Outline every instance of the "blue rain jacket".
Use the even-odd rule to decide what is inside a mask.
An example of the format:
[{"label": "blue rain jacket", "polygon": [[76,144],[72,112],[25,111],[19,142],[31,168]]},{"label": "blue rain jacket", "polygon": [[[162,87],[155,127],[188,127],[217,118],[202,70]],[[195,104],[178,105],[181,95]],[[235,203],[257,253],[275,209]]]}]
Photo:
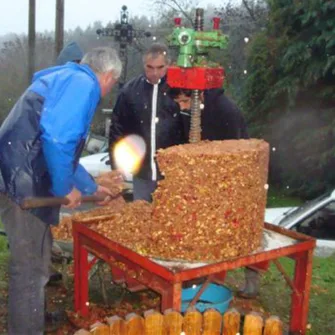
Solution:
[{"label": "blue rain jacket", "polygon": [[[78,162],[93,116],[101,95],[100,87],[97,77],[88,66],[71,63],[65,65],[49,68],[36,73],[32,83],[19,99],[1,126],[0,131],[0,192],[5,194],[18,204],[26,197],[39,196],[65,196],[75,187],[85,194],[93,194],[98,186],[84,168]],[[58,223],[59,207],[58,211],[51,208],[39,208],[30,210],[44,222],[54,224]]]}]

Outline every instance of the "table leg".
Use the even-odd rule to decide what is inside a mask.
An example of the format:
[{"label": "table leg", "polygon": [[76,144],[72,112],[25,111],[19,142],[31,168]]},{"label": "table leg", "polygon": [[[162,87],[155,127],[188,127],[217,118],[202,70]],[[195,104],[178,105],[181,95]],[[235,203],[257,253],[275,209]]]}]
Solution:
[{"label": "table leg", "polygon": [[296,261],[295,268],[294,281],[294,285],[296,289],[292,292],[291,301],[291,311],[290,330],[290,334],[293,335],[299,334],[300,335],[305,335],[308,318],[309,300],[310,294],[310,290],[312,275],[312,259],[313,251],[309,250],[304,252],[297,254],[293,256]]},{"label": "table leg", "polygon": [[225,271],[212,275],[212,281],[220,285],[224,285],[225,283],[226,276],[227,272]]},{"label": "table leg", "polygon": [[259,271],[267,271],[269,268],[270,262],[268,261],[263,261],[265,262],[261,262],[249,265],[250,266],[246,266],[254,270]]},{"label": "table leg", "polygon": [[181,309],[181,301],[182,287],[182,283],[178,282],[180,283],[175,283],[170,285],[170,287],[165,290],[161,295],[162,303],[161,301],[161,306],[162,312],[163,312],[168,309],[172,309],[176,311],[180,311]]},{"label": "table leg", "polygon": [[74,235],[74,279],[75,301],[75,311],[80,313],[83,316],[87,316],[89,311],[88,308],[88,274],[89,270],[88,257],[88,253],[86,249],[80,244],[80,239]]}]

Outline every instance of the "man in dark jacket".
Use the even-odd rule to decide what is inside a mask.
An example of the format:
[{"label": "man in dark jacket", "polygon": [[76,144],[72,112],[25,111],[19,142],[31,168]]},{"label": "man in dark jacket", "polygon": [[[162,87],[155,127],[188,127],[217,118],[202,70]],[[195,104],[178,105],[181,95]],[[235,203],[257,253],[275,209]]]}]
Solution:
[{"label": "man in dark jacket", "polygon": [[[203,109],[201,115],[201,126],[202,130],[201,135],[201,140],[215,140],[238,139],[249,138],[243,116],[237,107],[229,98],[224,95],[224,91],[221,89],[211,89],[203,91],[200,96]],[[170,88],[168,92],[172,99],[179,104],[183,118],[184,131],[188,136],[190,128],[191,90],[189,90],[178,88]]]},{"label": "man in dark jacket", "polygon": [[107,200],[110,191],[96,183],[78,162],[96,107],[101,97],[106,95],[115,83],[121,72],[121,63],[115,51],[110,48],[97,48],[85,55],[80,65],[72,62],[65,65],[46,69],[36,73],[32,83],[19,99],[0,128],[0,216],[7,235],[11,254],[9,269],[8,335],[42,335],[44,330],[44,287],[49,278],[49,269],[51,253],[52,239],[50,224],[58,224],[59,208],[38,208],[31,210],[22,210],[20,205],[26,197],[39,197],[58,196],[68,198],[68,208],[74,208],[80,204],[82,194],[101,194]]},{"label": "man in dark jacket", "polygon": [[[201,93],[201,100],[203,109],[201,115],[201,140],[217,140],[240,139],[249,139],[246,125],[243,116],[235,104],[225,96],[223,89],[210,89]],[[191,90],[176,88],[170,88],[168,92],[171,98],[179,104],[183,117],[185,132],[188,136],[190,128]],[[247,267],[245,270],[245,285],[243,289],[239,291],[239,296],[246,298],[255,298],[259,293],[259,275],[258,271]]]},{"label": "man in dark jacket", "polygon": [[[109,142],[112,153],[114,147],[118,140],[127,135],[134,134],[141,136],[144,140],[146,145],[146,152],[141,166],[138,172],[133,178],[133,190],[134,200],[141,200],[151,201],[151,194],[156,188],[157,182],[161,177],[156,165],[155,156],[157,150],[163,148],[182,143],[183,139],[182,128],[182,122],[178,107],[174,102],[166,93],[167,88],[165,75],[169,64],[168,51],[165,45],[158,44],[153,44],[145,53],[143,57],[144,71],[145,73],[133,79],[126,84],[121,91],[118,97],[113,111]],[[112,167],[116,167],[116,165],[111,154]]]}]

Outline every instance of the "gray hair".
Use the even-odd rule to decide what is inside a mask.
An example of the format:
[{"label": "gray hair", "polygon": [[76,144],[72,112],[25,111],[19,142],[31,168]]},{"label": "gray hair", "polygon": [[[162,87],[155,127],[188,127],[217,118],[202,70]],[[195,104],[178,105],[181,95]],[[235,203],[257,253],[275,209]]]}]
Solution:
[{"label": "gray hair", "polygon": [[119,79],[122,69],[122,64],[120,59],[117,53],[113,48],[107,47],[99,47],[93,49],[89,52],[85,54],[80,64],[87,64],[96,74],[100,74],[112,71],[115,79]]},{"label": "gray hair", "polygon": [[167,64],[171,63],[170,62],[170,58],[168,49],[166,45],[164,44],[158,43],[154,43],[147,49],[143,55],[143,62],[145,61],[147,56],[149,56],[153,58],[156,58],[162,55],[163,55]]}]

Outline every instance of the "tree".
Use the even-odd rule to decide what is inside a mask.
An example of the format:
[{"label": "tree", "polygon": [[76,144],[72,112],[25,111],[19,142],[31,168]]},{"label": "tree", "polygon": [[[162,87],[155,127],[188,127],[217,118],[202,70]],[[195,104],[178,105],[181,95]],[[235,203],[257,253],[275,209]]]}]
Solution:
[{"label": "tree", "polygon": [[173,17],[183,17],[185,25],[192,26],[193,22],[195,8],[196,8],[199,2],[196,0],[153,0],[152,2],[156,11],[159,15],[158,20],[162,26],[173,27]]},{"label": "tree", "polygon": [[335,182],[334,174],[329,172],[335,168],[335,80],[335,22],[333,18],[335,14],[335,5],[333,1],[321,0],[297,1],[291,0],[269,0],[269,19],[265,30],[255,35],[249,48],[248,67],[248,75],[244,88],[244,105],[249,121],[253,124],[254,135],[265,137],[276,150],[272,152],[271,181],[287,185],[292,192],[311,196],[333,186]]},{"label": "tree", "polygon": [[224,60],[227,76],[228,74],[229,87],[232,93],[237,100],[241,100],[244,82],[246,78],[247,57],[246,52],[246,48],[253,35],[261,31],[265,27],[268,13],[268,7],[265,0],[243,0],[240,5],[237,5],[231,1],[229,1],[223,6],[216,10],[217,15],[221,18],[223,32],[229,36],[229,42],[228,49],[224,55]]},{"label": "tree", "polygon": [[4,119],[11,108],[26,86],[27,79],[27,75],[28,62],[27,64],[28,44],[27,37],[22,38],[17,35],[13,40],[4,42],[0,51],[0,88],[1,86],[0,95],[0,122]]}]

